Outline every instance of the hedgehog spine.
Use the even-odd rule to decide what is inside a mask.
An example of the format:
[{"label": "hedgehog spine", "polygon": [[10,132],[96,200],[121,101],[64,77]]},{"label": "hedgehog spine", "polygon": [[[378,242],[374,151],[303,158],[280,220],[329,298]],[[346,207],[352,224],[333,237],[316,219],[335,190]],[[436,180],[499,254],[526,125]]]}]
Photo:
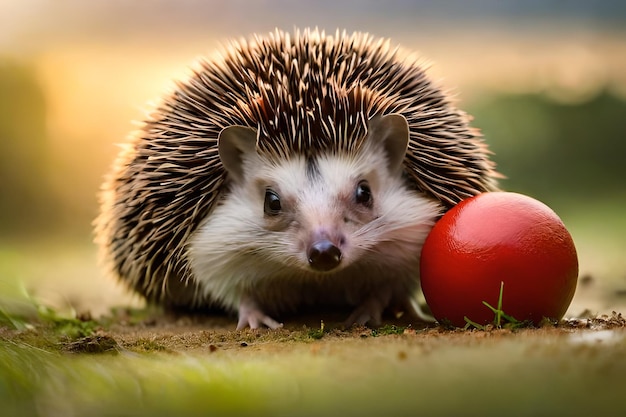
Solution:
[{"label": "hedgehog spine", "polygon": [[[256,131],[256,153],[273,167],[300,161],[312,173],[316,172],[314,164],[307,165],[307,161],[323,160],[320,156],[346,157],[357,153],[368,135],[369,121],[375,117],[396,114],[407,120],[409,137],[402,165],[406,190],[437,201],[446,209],[470,195],[496,189],[496,173],[487,148],[477,131],[470,127],[466,115],[455,107],[441,89],[432,83],[419,63],[401,58],[389,48],[389,43],[361,33],[327,36],[324,32],[306,30],[292,35],[279,31],[253,40],[233,43],[221,59],[200,61],[191,76],[177,84],[129,141],[127,148],[121,152],[102,188],[100,214],[96,222],[96,238],[103,258],[110,270],[150,301],[176,308],[211,308],[217,304],[209,292],[203,291],[191,267],[192,242],[202,224],[210,224],[212,216],[231,195],[235,171],[227,173],[218,149],[219,134],[236,125]],[[338,254],[325,243],[319,247],[322,264],[331,265]],[[360,196],[367,195],[367,190],[360,189]]]}]

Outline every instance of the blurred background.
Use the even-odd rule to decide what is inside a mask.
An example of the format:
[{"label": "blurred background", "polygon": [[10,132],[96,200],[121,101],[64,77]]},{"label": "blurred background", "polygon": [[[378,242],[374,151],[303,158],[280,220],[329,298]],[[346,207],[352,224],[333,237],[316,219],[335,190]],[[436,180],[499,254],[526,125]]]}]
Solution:
[{"label": "blurred background", "polygon": [[112,305],[142,304],[97,268],[96,251],[91,241],[91,222],[97,213],[96,192],[121,143],[154,100],[171,87],[173,79],[184,77],[196,57],[211,54],[230,39],[296,27],[317,27],[327,30],[367,31],[418,53],[432,63],[430,74],[453,92],[460,107],[474,116],[473,124],[482,130],[501,172],[509,178],[501,182],[505,189],[526,193],[547,203],[560,215],[574,236],[580,259],[579,289],[568,315],[609,312],[626,304],[626,89],[626,3],[619,1],[426,1],[329,0],[300,2],[281,0],[242,1],[158,0],[135,2],[116,0],[0,0],[0,296],[7,298],[24,291],[51,306],[103,313]]}]

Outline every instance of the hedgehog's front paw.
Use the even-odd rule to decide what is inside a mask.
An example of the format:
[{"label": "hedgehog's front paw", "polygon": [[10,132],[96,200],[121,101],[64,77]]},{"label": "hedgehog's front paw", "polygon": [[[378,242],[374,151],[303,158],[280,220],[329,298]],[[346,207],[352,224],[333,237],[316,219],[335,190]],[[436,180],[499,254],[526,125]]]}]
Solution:
[{"label": "hedgehog's front paw", "polygon": [[284,325],[276,321],[261,311],[257,304],[251,297],[243,296],[240,302],[238,314],[239,316],[237,330],[241,330],[249,326],[252,329],[256,329],[263,325],[267,326],[268,328],[275,329],[282,327]]},{"label": "hedgehog's front paw", "polygon": [[343,323],[343,327],[348,328],[355,324],[360,325],[364,325],[368,324],[375,327],[380,325],[382,321],[382,315],[384,308],[379,305],[375,300],[369,299],[368,301],[359,305]]},{"label": "hedgehog's front paw", "polygon": [[391,296],[390,291],[384,290],[367,298],[352,312],[348,319],[344,321],[343,326],[347,328],[355,324],[360,325],[364,325],[368,324],[375,327],[381,325],[382,321],[382,315],[389,303]]}]

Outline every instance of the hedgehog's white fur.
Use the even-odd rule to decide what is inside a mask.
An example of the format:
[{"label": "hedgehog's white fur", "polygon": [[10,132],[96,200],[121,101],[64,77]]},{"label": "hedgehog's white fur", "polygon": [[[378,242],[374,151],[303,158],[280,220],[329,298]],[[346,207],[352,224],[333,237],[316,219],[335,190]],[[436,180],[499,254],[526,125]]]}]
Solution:
[{"label": "hedgehog's white fur", "polygon": [[[230,310],[239,310],[241,327],[247,325],[254,327],[265,319],[274,328],[278,323],[266,315],[265,310],[274,314],[295,310],[303,304],[350,305],[356,309],[347,323],[379,323],[383,310],[391,304],[407,307],[418,286],[419,254],[426,236],[443,209],[441,205],[417,191],[409,189],[401,170],[396,165],[391,167],[383,145],[385,138],[369,137],[358,152],[337,154],[321,154],[315,159],[316,175],[307,174],[307,159],[299,155],[280,161],[272,161],[254,152],[242,161],[244,176],[232,186],[232,190],[199,228],[190,241],[189,256],[194,276],[205,294]],[[307,255],[308,244],[320,230],[332,236],[331,240],[340,241],[343,258],[339,267],[321,274],[310,267]],[[262,215],[266,188],[277,190],[284,200],[285,219],[277,226]],[[362,209],[353,202],[355,187],[364,179],[371,187],[374,203],[371,209]],[[401,158],[397,158],[401,165],[408,140],[408,127],[396,135],[405,135]],[[384,135],[388,132],[378,132],[374,135]]]}]

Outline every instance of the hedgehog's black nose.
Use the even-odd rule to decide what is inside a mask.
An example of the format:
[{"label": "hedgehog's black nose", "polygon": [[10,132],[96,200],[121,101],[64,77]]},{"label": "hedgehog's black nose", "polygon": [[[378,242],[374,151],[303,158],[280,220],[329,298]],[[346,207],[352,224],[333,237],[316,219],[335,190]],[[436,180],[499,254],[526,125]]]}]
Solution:
[{"label": "hedgehog's black nose", "polygon": [[312,244],[308,252],[308,260],[311,267],[316,270],[321,271],[329,271],[338,266],[341,260],[342,254],[339,248],[329,241],[324,239],[325,240],[320,240]]}]

